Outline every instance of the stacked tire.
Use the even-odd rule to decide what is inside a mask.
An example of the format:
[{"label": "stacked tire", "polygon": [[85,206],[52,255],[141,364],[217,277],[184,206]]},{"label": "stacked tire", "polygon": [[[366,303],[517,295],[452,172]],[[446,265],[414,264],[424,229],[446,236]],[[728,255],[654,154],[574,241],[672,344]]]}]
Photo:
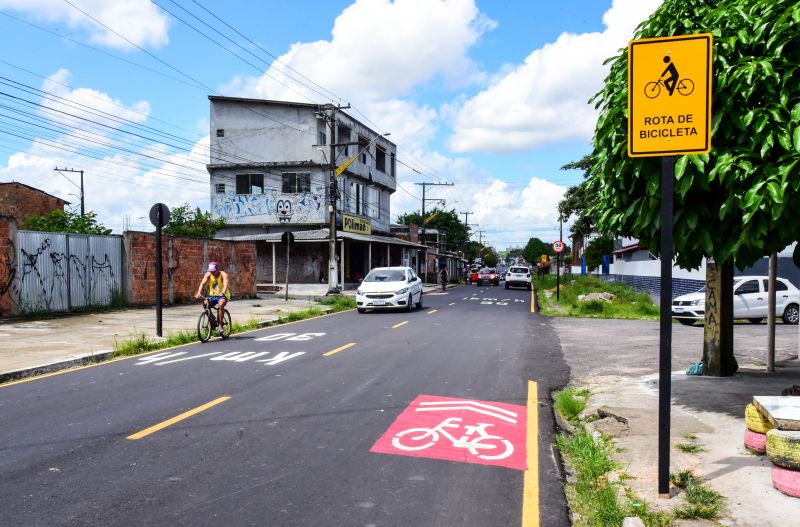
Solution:
[{"label": "stacked tire", "polygon": [[782,430],[776,428],[752,403],[745,408],[745,420],[747,427],[744,438],[745,447],[752,452],[759,454],[765,454],[772,463],[772,482],[774,487],[781,492],[792,497],[800,497],[800,431]]}]

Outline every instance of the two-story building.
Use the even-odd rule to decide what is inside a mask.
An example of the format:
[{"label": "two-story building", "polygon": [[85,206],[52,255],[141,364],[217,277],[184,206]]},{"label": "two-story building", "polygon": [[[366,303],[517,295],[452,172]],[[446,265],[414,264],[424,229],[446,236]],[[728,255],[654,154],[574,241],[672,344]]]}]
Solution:
[{"label": "two-story building", "polygon": [[214,217],[225,219],[227,226],[216,235],[220,238],[258,240],[257,277],[259,281],[278,283],[285,281],[285,255],[279,241],[283,232],[293,231],[295,242],[290,260],[289,280],[293,282],[327,281],[328,266],[329,214],[332,169],[352,160],[336,179],[337,256],[339,263],[340,283],[355,283],[373,267],[384,265],[400,265],[419,249],[420,245],[390,237],[390,197],[396,188],[396,146],[386,138],[346,113],[323,105],[215,96],[210,96],[210,178],[211,210]]}]

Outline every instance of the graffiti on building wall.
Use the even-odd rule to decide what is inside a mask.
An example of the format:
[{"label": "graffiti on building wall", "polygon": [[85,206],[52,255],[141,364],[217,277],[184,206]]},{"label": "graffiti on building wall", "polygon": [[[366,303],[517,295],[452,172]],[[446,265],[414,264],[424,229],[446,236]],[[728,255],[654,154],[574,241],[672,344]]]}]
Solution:
[{"label": "graffiti on building wall", "polygon": [[0,315],[5,314],[1,306],[6,306],[17,305],[18,291],[17,269],[16,256],[16,249],[14,241],[0,234],[0,246],[6,249],[0,253]]},{"label": "graffiti on building wall", "polygon": [[229,193],[222,195],[213,195],[211,204],[213,213],[218,217],[223,217],[230,223],[241,223],[253,219],[266,223],[316,223],[325,221],[325,200],[324,187],[317,187],[313,192],[294,194],[289,194],[273,191],[262,194],[241,194]]}]

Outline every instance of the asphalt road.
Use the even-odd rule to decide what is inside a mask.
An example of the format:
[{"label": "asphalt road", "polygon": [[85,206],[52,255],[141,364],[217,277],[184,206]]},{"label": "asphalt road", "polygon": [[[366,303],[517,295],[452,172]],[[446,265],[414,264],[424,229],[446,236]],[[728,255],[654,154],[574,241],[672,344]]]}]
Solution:
[{"label": "asphalt road", "polygon": [[531,292],[519,289],[466,286],[424,296],[425,308],[408,312],[348,312],[192,345],[0,387],[0,524],[34,526],[144,525],[197,526],[445,526],[568,525],[560,475],[551,447],[553,425],[548,393],[569,379],[557,339],[546,321],[531,311]]}]

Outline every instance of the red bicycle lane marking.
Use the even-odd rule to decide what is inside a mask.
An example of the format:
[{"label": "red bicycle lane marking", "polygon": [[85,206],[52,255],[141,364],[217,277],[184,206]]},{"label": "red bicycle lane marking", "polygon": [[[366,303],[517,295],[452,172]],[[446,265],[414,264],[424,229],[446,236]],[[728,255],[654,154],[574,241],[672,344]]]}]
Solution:
[{"label": "red bicycle lane marking", "polygon": [[419,395],[397,418],[371,448],[370,452],[429,458],[505,467],[520,470],[527,469],[526,457],[527,410],[525,406],[496,402],[424,395]]}]

